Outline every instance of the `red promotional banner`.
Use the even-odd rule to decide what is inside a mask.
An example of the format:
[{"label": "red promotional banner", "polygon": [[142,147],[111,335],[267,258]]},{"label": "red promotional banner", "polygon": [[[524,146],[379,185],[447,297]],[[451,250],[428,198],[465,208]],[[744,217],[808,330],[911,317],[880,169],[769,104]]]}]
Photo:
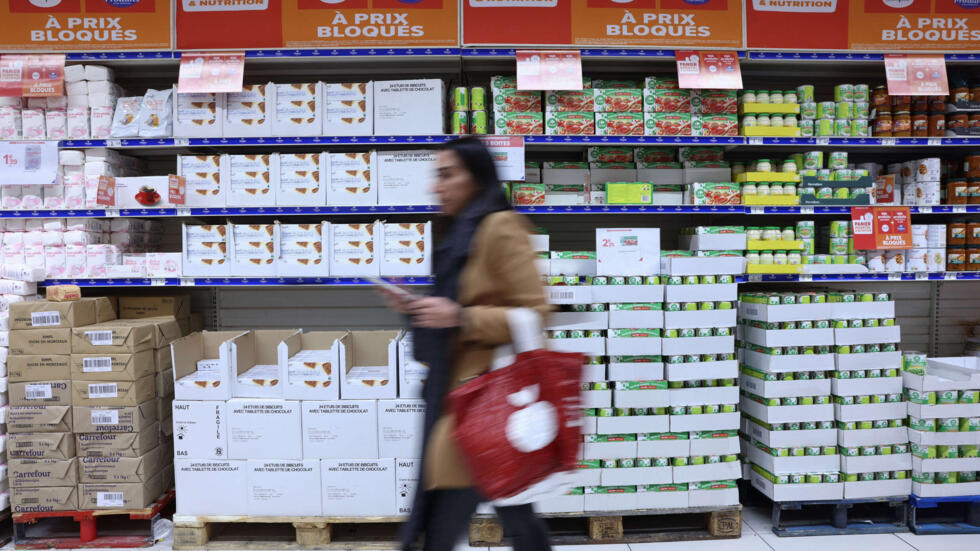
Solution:
[{"label": "red promotional banner", "polygon": [[742,48],[742,0],[523,0],[519,2],[488,0],[461,0],[463,4],[463,45],[551,45],[657,47],[672,48],[679,47]]},{"label": "red promotional banner", "polygon": [[859,250],[890,249],[911,249],[911,220],[909,207],[852,207],[851,211],[854,248]]},{"label": "red promotional banner", "polygon": [[517,88],[521,90],[582,90],[583,83],[580,51],[546,50],[517,50],[516,55]]},{"label": "red promotional banner", "polygon": [[168,176],[168,200],[170,204],[177,205],[184,205],[186,202],[186,178],[183,176],[178,176],[172,174]]},{"label": "red promotional banner", "polygon": [[683,89],[743,89],[737,52],[675,51],[679,85]]},{"label": "red promotional banner", "polygon": [[980,39],[980,13],[976,0],[799,0],[790,2],[777,0],[752,0],[746,2],[746,40],[748,48],[805,50],[809,49],[826,50],[903,51],[944,50],[977,50]]},{"label": "red promotional banner", "polygon": [[458,47],[458,0],[274,0],[181,0],[177,10],[177,48],[183,49],[310,47],[317,48],[353,47],[358,48],[387,47]]},{"label": "red promotional banner", "polygon": [[179,70],[178,85],[178,93],[223,93],[238,92],[242,91],[245,56],[244,52],[228,52],[216,53],[182,53]]},{"label": "red promotional banner", "polygon": [[920,55],[890,54],[885,56],[885,69],[889,95],[907,96],[912,95],[934,95],[945,96],[949,94],[945,60],[944,55]]},{"label": "red promotional banner", "polygon": [[[171,0],[9,0],[0,4],[0,50],[11,51],[126,50],[171,49]],[[183,0],[205,2],[214,0]]]},{"label": "red promotional banner", "polygon": [[36,97],[59,96],[64,95],[64,74],[65,56],[61,54],[50,54],[46,55],[0,55],[0,96],[25,97]]}]

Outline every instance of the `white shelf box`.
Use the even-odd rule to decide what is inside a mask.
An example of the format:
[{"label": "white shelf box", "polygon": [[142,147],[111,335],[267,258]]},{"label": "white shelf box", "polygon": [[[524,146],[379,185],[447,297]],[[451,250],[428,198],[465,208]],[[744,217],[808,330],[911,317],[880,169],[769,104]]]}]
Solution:
[{"label": "white shelf box", "polygon": [[546,330],[606,330],[609,326],[609,312],[554,312],[549,315]]},{"label": "white shelf box", "polygon": [[739,317],[746,319],[767,322],[782,322],[833,319],[831,305],[826,303],[813,304],[771,305],[739,302]]},{"label": "white shelf box", "polygon": [[742,374],[740,378],[740,387],[752,393],[765,398],[775,398],[809,396],[825,396],[831,394],[831,379],[796,380],[790,381],[766,381],[748,375]]},{"label": "white shelf box", "polygon": [[742,362],[753,368],[771,373],[779,373],[805,371],[832,371],[834,367],[834,354],[792,355],[787,356],[766,354],[746,349],[742,349]]},{"label": "white shelf box", "polygon": [[895,403],[873,404],[864,404],[846,405],[834,404],[835,419],[842,422],[863,421],[888,420],[905,418],[908,414],[907,406],[907,402],[893,402]]},{"label": "white shelf box", "polygon": [[740,415],[737,411],[730,413],[705,414],[695,415],[670,415],[671,432],[705,431],[714,430],[736,430],[740,422]]},{"label": "white shelf box", "polygon": [[895,444],[907,443],[909,440],[907,427],[890,427],[888,428],[875,429],[841,430],[838,431],[838,445],[845,447],[850,447],[871,446]]},{"label": "white shelf box", "polygon": [[697,302],[710,301],[714,302],[733,301],[737,300],[738,296],[737,288],[738,284],[734,283],[728,284],[705,284],[683,285],[669,285],[665,287],[664,294],[664,302]]},{"label": "white shelf box", "polygon": [[713,354],[724,353],[732,353],[734,350],[734,335],[727,336],[699,337],[677,338],[665,338],[662,345],[663,355]]},{"label": "white shelf box", "polygon": [[906,479],[870,481],[844,482],[844,499],[862,499],[880,497],[906,496],[910,494],[912,490],[912,479]]},{"label": "white shelf box", "polygon": [[883,327],[834,329],[836,345],[842,345],[872,344],[881,343],[897,343],[901,341],[900,326],[887,326]]},{"label": "white shelf box", "polygon": [[873,302],[829,303],[832,307],[832,319],[852,319],[895,318],[895,301],[875,301]]},{"label": "white shelf box", "polygon": [[677,364],[666,364],[664,367],[667,381],[681,381],[736,378],[738,375],[738,362],[735,360],[724,360],[726,361],[703,362],[696,362]]},{"label": "white shelf box", "polygon": [[838,500],[843,499],[843,483],[816,483],[794,484],[774,484],[758,473],[753,471],[751,481],[752,485],[775,502],[811,500]]},{"label": "white shelf box", "polygon": [[693,406],[707,404],[736,404],[739,400],[739,389],[734,386],[729,387],[709,387],[669,389],[670,406]]},{"label": "white shelf box", "polygon": [[908,453],[902,454],[863,456],[852,457],[844,456],[841,457],[841,471],[845,473],[861,473],[885,471],[891,471],[910,470],[912,467],[912,455]]},{"label": "white shelf box", "polygon": [[683,311],[669,312],[664,312],[664,316],[663,327],[669,329],[735,327],[737,323],[737,312],[733,309],[728,310]]},{"label": "white shelf box", "polygon": [[754,327],[744,327],[744,339],[759,346],[774,347],[835,345],[834,329],[801,329],[767,330]]},{"label": "white shelf box", "polygon": [[742,412],[768,424],[794,422],[816,422],[834,419],[834,404],[783,406],[765,406],[742,396],[741,405]]},{"label": "white shelf box", "polygon": [[598,286],[592,286],[591,291],[593,303],[618,303],[641,302],[651,302],[655,303],[664,302],[664,285],[602,285]]},{"label": "white shelf box", "polygon": [[787,474],[821,472],[839,472],[841,465],[841,456],[837,455],[803,456],[775,457],[758,448],[750,442],[743,441],[743,451],[748,459],[755,464],[774,474]]},{"label": "white shelf box", "polygon": [[786,431],[782,430],[776,431],[771,431],[747,419],[743,419],[742,431],[756,440],[767,446],[775,448],[783,448],[813,446],[829,446],[838,444],[838,429],[822,429]]},{"label": "white shelf box", "polygon": [[847,379],[836,379],[838,378],[827,379],[832,382],[831,390],[834,395],[839,396],[857,396],[879,394],[899,394],[903,392],[902,377],[881,377],[879,378]]}]

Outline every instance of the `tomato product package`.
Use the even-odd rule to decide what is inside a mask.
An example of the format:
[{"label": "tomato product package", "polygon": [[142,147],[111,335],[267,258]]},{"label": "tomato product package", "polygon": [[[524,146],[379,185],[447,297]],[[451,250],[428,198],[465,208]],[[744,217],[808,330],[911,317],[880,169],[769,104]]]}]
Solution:
[{"label": "tomato product package", "polygon": [[643,135],[643,127],[644,117],[643,113],[596,113],[596,134],[609,136],[616,135],[620,136],[631,135]]},{"label": "tomato product package", "polygon": [[673,77],[652,76],[645,79],[644,88],[649,89],[672,89],[674,90],[679,89],[679,82],[677,78]]},{"label": "tomato product package", "polygon": [[705,114],[738,114],[738,109],[737,90],[693,90],[691,96],[691,105],[692,113]]},{"label": "tomato product package", "polygon": [[597,89],[636,89],[640,88],[640,83],[635,80],[625,80],[593,79],[591,83],[591,87]]},{"label": "tomato product package", "polygon": [[724,114],[716,115],[706,115],[698,114],[692,116],[692,120],[691,124],[693,135],[698,136],[738,136],[738,119],[737,115],[728,115]]},{"label": "tomato product package", "polygon": [[595,110],[595,90],[588,89],[579,91],[548,91],[545,96],[546,112],[591,112]]},{"label": "tomato product package", "polygon": [[545,205],[545,184],[515,183],[512,186],[512,204],[525,206],[540,205]]},{"label": "tomato product package", "polygon": [[606,197],[606,203],[612,205],[624,205],[651,204],[652,200],[652,184],[648,183],[628,182],[610,182],[605,185]]},{"label": "tomato product package", "polygon": [[730,168],[730,163],[727,161],[683,161],[683,168],[689,169],[702,168],[710,168],[714,169],[721,168]]},{"label": "tomato product package", "polygon": [[541,92],[537,91],[523,91],[506,89],[499,91],[493,93],[494,108],[496,112],[542,112],[542,105]]},{"label": "tomato product package", "polygon": [[491,90],[494,94],[502,90],[517,90],[517,79],[516,75],[508,75],[504,76],[492,76],[490,81],[491,83]]},{"label": "tomato product package", "polygon": [[676,160],[676,154],[675,149],[663,147],[636,147],[634,150],[634,157],[637,163],[646,162],[671,162]]},{"label": "tomato product package", "polygon": [[495,134],[525,135],[544,134],[544,122],[542,113],[519,113],[497,112],[494,117]]},{"label": "tomato product package", "polygon": [[691,94],[689,90],[676,90],[644,89],[643,107],[645,112],[658,113],[690,113],[691,109]]},{"label": "tomato product package", "polygon": [[691,124],[691,113],[645,113],[645,134],[657,136],[688,136],[692,135]]},{"label": "tomato product package", "polygon": [[545,161],[542,166],[543,169],[564,169],[587,170],[591,167],[588,162],[579,162],[557,161]]},{"label": "tomato product package", "polygon": [[715,146],[693,146],[691,147],[683,147],[679,148],[678,153],[680,161],[684,162],[691,161],[697,162],[704,161],[724,161],[724,148]]},{"label": "tomato product package", "polygon": [[637,163],[637,169],[656,170],[679,169],[683,169],[682,163],[673,161],[667,162],[653,161],[651,162],[641,161]]},{"label": "tomato product package", "polygon": [[625,89],[605,88],[596,90],[595,103],[595,112],[602,112],[617,113],[622,112],[643,112],[643,91],[640,89]]},{"label": "tomato product package", "polygon": [[591,112],[547,112],[545,119],[545,129],[547,135],[594,135],[596,132],[596,127],[595,114]]},{"label": "tomato product package", "polygon": [[689,185],[690,200],[689,203],[696,205],[737,205],[741,204],[740,184],[725,182],[723,183],[695,183]]},{"label": "tomato product package", "polygon": [[588,150],[588,161],[594,162],[629,163],[634,161],[634,149],[627,147],[590,147]]}]

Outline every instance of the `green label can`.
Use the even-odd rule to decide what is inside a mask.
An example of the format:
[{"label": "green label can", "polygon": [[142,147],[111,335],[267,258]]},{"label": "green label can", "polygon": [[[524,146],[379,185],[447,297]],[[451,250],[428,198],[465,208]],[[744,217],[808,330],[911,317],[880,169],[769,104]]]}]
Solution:
[{"label": "green label can", "polygon": [[451,118],[451,133],[460,135],[469,134],[469,114],[465,111],[453,111]]},{"label": "green label can", "polygon": [[832,120],[837,119],[837,103],[832,101],[817,102],[816,111],[817,119],[824,120]]},{"label": "green label can", "polygon": [[461,112],[470,110],[469,91],[468,87],[461,86],[453,88],[452,103],[452,110]]},{"label": "green label can", "polygon": [[488,116],[486,110],[476,110],[471,112],[470,129],[472,134],[481,135],[488,134]]},{"label": "green label can", "polygon": [[482,87],[471,87],[469,93],[470,109],[474,111],[484,111],[487,109],[486,104],[486,89]]}]

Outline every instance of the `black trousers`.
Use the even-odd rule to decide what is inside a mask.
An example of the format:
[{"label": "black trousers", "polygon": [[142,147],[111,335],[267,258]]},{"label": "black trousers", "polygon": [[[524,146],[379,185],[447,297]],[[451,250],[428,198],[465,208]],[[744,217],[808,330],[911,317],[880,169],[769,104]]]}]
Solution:
[{"label": "black trousers", "polygon": [[[469,522],[481,500],[477,493],[471,489],[431,490],[428,513],[425,523],[424,551],[451,551],[468,530]],[[514,551],[551,551],[546,526],[543,521],[536,516],[531,504],[515,506],[495,508],[505,532],[511,539]]]}]

